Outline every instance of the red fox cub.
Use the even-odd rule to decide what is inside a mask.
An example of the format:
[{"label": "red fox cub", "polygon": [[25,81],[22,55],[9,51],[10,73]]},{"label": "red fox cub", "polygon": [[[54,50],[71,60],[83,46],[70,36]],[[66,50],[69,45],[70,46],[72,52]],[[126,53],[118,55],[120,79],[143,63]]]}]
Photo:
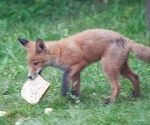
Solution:
[{"label": "red fox cub", "polygon": [[113,103],[117,98],[119,94],[120,85],[119,80],[120,75],[122,75],[129,79],[132,83],[133,87],[132,96],[139,96],[140,94],[139,80],[138,75],[131,70],[128,64],[128,55],[131,50],[135,55],[137,57],[142,60],[146,61],[150,61],[150,48],[147,47],[140,44],[138,44],[114,31],[101,29],[90,29],[92,30],[87,30],[80,33],[58,41],[52,42],[43,42],[40,38],[35,42],[28,41],[18,37],[18,41],[24,46],[27,51],[27,57],[29,64],[29,69],[28,78],[33,79],[44,70],[47,66],[51,66],[59,69],[64,71],[62,83],[62,95],[66,95],[68,91],[68,84],[70,80],[72,84],[72,94],[76,96],[80,96],[80,74],[82,70],[90,64],[97,61],[101,60],[102,67],[110,83],[112,92],[110,97],[107,103]]}]

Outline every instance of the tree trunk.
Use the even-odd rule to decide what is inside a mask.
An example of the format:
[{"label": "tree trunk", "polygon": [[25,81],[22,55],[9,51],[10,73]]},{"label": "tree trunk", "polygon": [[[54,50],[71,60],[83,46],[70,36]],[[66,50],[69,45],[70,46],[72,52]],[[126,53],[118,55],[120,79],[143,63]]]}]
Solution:
[{"label": "tree trunk", "polygon": [[[147,13],[148,25],[149,36],[149,40],[150,42],[150,0],[146,0],[146,9]],[[150,44],[150,43],[149,43],[149,44]]]}]

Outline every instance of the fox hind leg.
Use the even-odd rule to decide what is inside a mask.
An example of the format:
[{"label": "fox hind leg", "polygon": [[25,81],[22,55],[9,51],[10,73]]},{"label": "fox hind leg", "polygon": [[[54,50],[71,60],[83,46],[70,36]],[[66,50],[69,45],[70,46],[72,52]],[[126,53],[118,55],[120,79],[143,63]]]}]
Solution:
[{"label": "fox hind leg", "polygon": [[120,88],[119,78],[120,74],[120,67],[116,64],[117,63],[112,61],[110,65],[110,63],[108,59],[102,59],[102,66],[105,73],[110,83],[112,92],[110,98],[109,98],[107,103],[106,101],[106,104],[113,103],[115,101],[116,101],[117,98],[119,94]]},{"label": "fox hind leg", "polygon": [[121,74],[127,78],[131,81],[133,86],[133,90],[131,94],[130,95],[131,97],[135,97],[140,95],[140,88],[138,75],[132,70],[130,68],[127,63],[128,62],[126,62],[123,67],[121,71]]}]

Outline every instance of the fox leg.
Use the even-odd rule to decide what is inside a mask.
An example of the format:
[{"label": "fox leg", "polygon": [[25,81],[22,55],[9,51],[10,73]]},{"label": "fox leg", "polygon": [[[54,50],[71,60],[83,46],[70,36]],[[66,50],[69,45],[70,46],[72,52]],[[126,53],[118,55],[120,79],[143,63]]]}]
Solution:
[{"label": "fox leg", "polygon": [[68,91],[68,77],[71,71],[72,70],[67,70],[63,75],[62,88],[61,89],[62,95],[66,95]]},{"label": "fox leg", "polygon": [[102,59],[102,67],[110,83],[112,92],[110,97],[106,103],[106,104],[113,103],[117,98],[119,94],[120,88],[119,78],[120,74],[120,67],[117,63],[112,60],[111,59],[111,63],[109,59]]},{"label": "fox leg", "polygon": [[121,71],[121,74],[127,78],[131,81],[133,86],[133,90],[130,96],[135,97],[135,96],[139,96],[140,94],[140,88],[138,75],[135,73],[133,73],[135,72],[131,70],[127,63],[128,62],[126,62],[123,67]]},{"label": "fox leg", "polygon": [[68,85],[70,78],[72,80],[72,84],[74,84],[74,82],[77,82],[77,84],[72,88],[75,89],[75,95],[79,95],[80,83],[80,72],[87,66],[87,62],[85,61],[83,61],[81,62],[71,66],[64,74],[63,77],[62,89],[61,92],[62,90],[62,95],[66,95],[68,91]]},{"label": "fox leg", "polygon": [[80,73],[76,73],[71,79],[72,87],[72,92],[71,90],[72,94],[73,95],[74,95],[78,97],[80,94]]}]

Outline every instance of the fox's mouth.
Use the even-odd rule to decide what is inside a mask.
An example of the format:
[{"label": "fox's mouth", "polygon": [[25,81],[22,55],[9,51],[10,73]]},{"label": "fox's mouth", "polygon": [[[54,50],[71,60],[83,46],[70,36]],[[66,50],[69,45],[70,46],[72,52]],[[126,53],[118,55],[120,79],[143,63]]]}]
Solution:
[{"label": "fox's mouth", "polygon": [[36,78],[36,77],[38,74],[41,75],[43,70],[42,69],[32,75],[28,75],[29,80],[30,79],[32,79]]},{"label": "fox's mouth", "polygon": [[38,73],[40,76],[42,74],[42,70],[41,69]]}]

